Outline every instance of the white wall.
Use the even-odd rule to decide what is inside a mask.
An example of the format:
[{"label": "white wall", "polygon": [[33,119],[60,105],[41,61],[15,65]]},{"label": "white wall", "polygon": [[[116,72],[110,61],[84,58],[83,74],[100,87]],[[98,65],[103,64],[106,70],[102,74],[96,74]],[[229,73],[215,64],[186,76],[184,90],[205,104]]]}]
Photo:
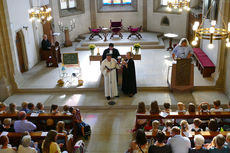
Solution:
[{"label": "white wall", "polygon": [[[72,20],[74,18],[76,21],[76,28],[71,32],[70,33],[70,38],[72,42],[75,38],[77,38],[79,34],[81,34],[89,32],[88,27],[92,26],[91,25],[90,10],[90,0],[84,0],[85,11],[86,12],[82,14],[69,16],[63,17],[60,18],[59,11],[59,0],[50,0],[52,9],[52,15],[54,19],[53,21],[54,25],[54,31],[56,32],[60,32],[60,30],[58,24],[59,21],[63,22],[64,27],[65,26],[69,26],[70,24],[70,20]],[[62,42],[65,40],[64,35],[62,32],[61,37],[62,38],[57,38],[57,40]]]},{"label": "white wall", "polygon": [[[139,26],[143,25],[143,2],[142,0],[138,0],[137,12],[114,12],[96,13],[96,18],[97,26],[101,26],[108,27],[109,29],[110,25],[110,20],[115,21],[120,21],[122,19],[123,26],[126,31],[128,26]],[[96,7],[97,9],[97,6]]]},{"label": "white wall", "polygon": [[[33,67],[38,61],[38,54],[37,50],[35,46],[34,34],[32,25],[29,21],[28,9],[30,9],[30,5],[28,0],[7,0],[7,2],[9,17],[11,28],[12,35],[14,47],[13,50],[14,51],[16,56],[17,56],[17,52],[15,40],[16,40],[16,34],[19,30],[23,29],[25,39],[26,47],[28,59],[29,69]],[[29,28],[26,30],[22,28],[25,26]],[[17,67],[19,68],[18,63],[18,58],[16,58],[17,63]]]},{"label": "white wall", "polygon": [[[148,0],[148,15],[147,19],[148,23],[147,27],[148,31],[160,32],[165,33],[174,33],[179,35],[179,38],[186,37],[187,29],[187,12],[185,11],[182,12],[182,14],[174,14],[158,12],[153,12],[153,6],[154,8],[153,0]],[[161,19],[165,16],[167,16],[169,20],[170,24],[170,26],[161,26]]]}]

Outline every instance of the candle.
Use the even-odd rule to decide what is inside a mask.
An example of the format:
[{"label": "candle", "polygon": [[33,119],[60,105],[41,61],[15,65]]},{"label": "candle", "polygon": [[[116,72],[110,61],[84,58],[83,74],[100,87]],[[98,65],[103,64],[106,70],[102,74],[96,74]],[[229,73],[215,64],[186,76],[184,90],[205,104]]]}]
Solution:
[{"label": "candle", "polygon": [[72,24],[72,19],[70,22],[71,26]]},{"label": "candle", "polygon": [[100,55],[99,48],[97,48],[97,55],[99,56]]},{"label": "candle", "polygon": [[75,23],[75,19],[73,19],[73,23]]},{"label": "candle", "polygon": [[61,22],[59,20],[58,23],[59,27],[61,24]]}]

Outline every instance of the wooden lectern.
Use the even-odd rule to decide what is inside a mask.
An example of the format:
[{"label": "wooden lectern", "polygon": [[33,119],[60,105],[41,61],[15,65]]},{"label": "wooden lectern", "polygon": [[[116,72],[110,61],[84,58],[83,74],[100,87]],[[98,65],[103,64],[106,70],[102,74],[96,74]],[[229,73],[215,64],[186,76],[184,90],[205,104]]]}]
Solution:
[{"label": "wooden lectern", "polygon": [[194,86],[194,64],[190,63],[192,62],[192,59],[177,59],[176,63],[172,65],[171,72],[171,83],[169,83],[169,80],[167,80],[170,88],[174,91],[184,91],[191,90]]}]

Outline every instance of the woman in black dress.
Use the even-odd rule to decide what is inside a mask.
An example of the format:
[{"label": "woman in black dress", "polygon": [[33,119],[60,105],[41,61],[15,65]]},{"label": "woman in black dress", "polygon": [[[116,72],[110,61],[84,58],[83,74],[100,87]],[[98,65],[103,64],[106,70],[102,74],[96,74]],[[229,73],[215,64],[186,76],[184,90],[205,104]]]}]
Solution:
[{"label": "woman in black dress", "polygon": [[135,68],[135,64],[132,58],[132,53],[130,52],[128,52],[126,56],[128,58],[124,61],[122,61],[123,68],[122,79],[123,77],[122,82],[122,91],[126,94],[127,94],[131,97],[135,94],[137,93],[136,84],[136,79]]}]

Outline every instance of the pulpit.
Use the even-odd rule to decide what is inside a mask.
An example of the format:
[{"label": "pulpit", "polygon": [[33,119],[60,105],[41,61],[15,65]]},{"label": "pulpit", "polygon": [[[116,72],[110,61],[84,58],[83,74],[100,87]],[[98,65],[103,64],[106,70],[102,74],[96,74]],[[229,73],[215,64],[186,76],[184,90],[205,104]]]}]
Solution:
[{"label": "pulpit", "polygon": [[[168,71],[168,75],[167,82],[170,88],[174,91],[184,91],[191,90],[194,86],[194,64],[192,64],[192,59],[177,59],[175,63],[171,64],[173,65],[169,67]],[[170,76],[171,73],[171,78]]]}]

